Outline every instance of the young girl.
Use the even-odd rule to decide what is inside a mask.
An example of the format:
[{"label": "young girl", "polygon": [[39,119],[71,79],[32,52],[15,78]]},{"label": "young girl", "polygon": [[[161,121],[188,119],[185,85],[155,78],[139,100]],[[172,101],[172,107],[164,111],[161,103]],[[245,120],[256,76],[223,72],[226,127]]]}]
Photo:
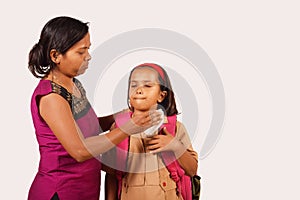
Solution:
[{"label": "young girl", "polygon": [[149,63],[144,63],[134,68],[131,72],[129,77],[128,100],[129,108],[131,112],[119,114],[116,118],[113,128],[119,127],[133,116],[146,112],[153,109],[163,109],[166,116],[161,127],[156,129],[156,131],[147,130],[139,134],[133,135],[122,142],[114,149],[103,155],[105,165],[102,169],[106,171],[105,190],[105,198],[108,200],[114,200],[118,199],[125,200],[154,200],[171,200],[182,199],[186,200],[191,199],[191,188],[186,184],[190,184],[190,177],[196,174],[198,165],[197,154],[193,149],[187,132],[183,124],[176,120],[177,110],[174,96],[168,75],[164,69],[157,64]]}]

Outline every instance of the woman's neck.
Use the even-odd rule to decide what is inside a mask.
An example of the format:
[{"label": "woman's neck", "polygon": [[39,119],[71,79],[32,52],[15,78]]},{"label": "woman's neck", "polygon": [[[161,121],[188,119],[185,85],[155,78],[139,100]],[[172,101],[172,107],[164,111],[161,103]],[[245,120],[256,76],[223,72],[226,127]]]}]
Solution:
[{"label": "woman's neck", "polygon": [[60,72],[56,70],[54,70],[49,73],[49,75],[44,79],[50,80],[60,85],[66,89],[72,94],[79,97],[81,96],[79,91],[75,84],[74,85],[73,78],[71,77],[69,77]]}]

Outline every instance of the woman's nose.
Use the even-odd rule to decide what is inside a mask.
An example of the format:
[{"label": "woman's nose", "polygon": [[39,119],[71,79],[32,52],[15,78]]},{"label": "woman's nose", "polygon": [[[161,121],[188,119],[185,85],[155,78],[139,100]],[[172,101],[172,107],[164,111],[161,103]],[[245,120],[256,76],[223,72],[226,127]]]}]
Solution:
[{"label": "woman's nose", "polygon": [[85,59],[86,61],[90,61],[92,57],[91,56],[89,53],[88,54]]}]

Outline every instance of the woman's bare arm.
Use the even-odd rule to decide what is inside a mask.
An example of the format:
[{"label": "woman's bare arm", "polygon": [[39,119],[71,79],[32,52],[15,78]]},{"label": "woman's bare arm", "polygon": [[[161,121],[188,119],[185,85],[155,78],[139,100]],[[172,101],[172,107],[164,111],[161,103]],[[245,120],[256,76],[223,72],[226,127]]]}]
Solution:
[{"label": "woman's bare arm", "polygon": [[65,99],[59,95],[54,93],[51,93],[42,97],[40,100],[39,108],[40,114],[45,121],[63,146],[70,155],[79,162],[84,161],[102,153],[105,152],[126,138],[129,134],[133,134],[145,129],[150,126],[154,123],[158,123],[159,116],[157,114],[153,114],[153,116],[142,115],[133,118],[121,128],[117,128],[105,134],[84,138],[81,132],[74,119],[69,105]]}]

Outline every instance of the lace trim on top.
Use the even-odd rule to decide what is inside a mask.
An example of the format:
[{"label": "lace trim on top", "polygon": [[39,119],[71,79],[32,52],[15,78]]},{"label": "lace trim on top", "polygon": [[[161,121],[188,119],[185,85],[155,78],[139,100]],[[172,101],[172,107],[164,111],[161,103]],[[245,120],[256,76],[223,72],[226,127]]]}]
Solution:
[{"label": "lace trim on top", "polygon": [[79,98],[67,91],[67,89],[60,85],[52,81],[50,81],[52,86],[52,92],[53,92],[60,95],[61,96],[68,102],[72,111],[73,115],[75,119],[78,119],[85,115],[89,110],[91,106],[86,97],[86,93],[81,83],[76,79],[74,79],[74,82],[81,94],[81,97]]}]

